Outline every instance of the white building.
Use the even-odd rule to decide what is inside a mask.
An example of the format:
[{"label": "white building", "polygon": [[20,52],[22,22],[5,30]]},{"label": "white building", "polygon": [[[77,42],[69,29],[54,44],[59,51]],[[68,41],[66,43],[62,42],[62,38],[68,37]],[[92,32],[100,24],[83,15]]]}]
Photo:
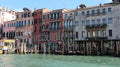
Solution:
[{"label": "white building", "polygon": [[2,26],[3,23],[9,21],[17,19],[16,18],[16,12],[12,10],[6,9],[8,8],[2,7],[0,5],[0,39],[2,35],[2,28],[3,24]]},{"label": "white building", "polygon": [[119,30],[120,26],[120,4],[105,4],[101,5],[101,4],[98,6],[89,7],[81,8],[77,10],[78,14],[79,15],[75,16],[75,21],[80,23],[78,25],[78,27],[77,25],[75,30],[76,32],[76,36],[79,36],[75,38],[77,39],[75,40],[86,40],[88,38],[94,38],[96,37],[105,38],[107,37],[109,39],[120,39],[120,28]]},{"label": "white building", "polygon": [[120,10],[120,5],[119,1],[115,1],[117,2],[111,3],[101,4],[97,6],[87,7],[83,4],[79,6],[81,7],[77,9],[76,12],[79,15],[75,15],[75,22],[78,22],[77,26],[75,28],[75,42],[77,43],[77,47],[80,49],[78,50],[85,54],[95,54],[95,53],[99,54],[103,54],[108,53],[108,54],[117,53],[115,52],[118,47],[118,45],[117,41],[118,43],[120,39],[120,12],[119,14]]}]

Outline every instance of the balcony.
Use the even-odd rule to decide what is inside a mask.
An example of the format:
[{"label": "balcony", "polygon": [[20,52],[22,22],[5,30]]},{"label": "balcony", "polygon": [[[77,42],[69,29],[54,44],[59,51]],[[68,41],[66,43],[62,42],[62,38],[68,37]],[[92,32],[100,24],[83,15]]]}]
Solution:
[{"label": "balcony", "polygon": [[86,25],[86,29],[97,28],[106,28],[107,27],[107,23],[104,23],[100,24],[90,25]]},{"label": "balcony", "polygon": [[86,17],[96,16],[105,15],[108,13],[106,12],[100,12],[96,13],[86,14]]},{"label": "balcony", "polygon": [[64,26],[64,31],[67,31],[65,32],[69,31],[73,31],[74,27],[75,26],[72,26],[68,27]]},{"label": "balcony", "polygon": [[106,12],[102,12],[103,15],[106,15],[108,13]]},{"label": "balcony", "polygon": [[91,16],[89,15],[91,14],[86,14],[87,17]]},{"label": "balcony", "polygon": [[105,40],[109,38],[107,36],[103,37],[95,36],[97,37],[87,37],[84,39],[91,40]]},{"label": "balcony", "polygon": [[50,31],[56,31],[60,30],[60,27],[57,27],[53,28],[49,28]]}]

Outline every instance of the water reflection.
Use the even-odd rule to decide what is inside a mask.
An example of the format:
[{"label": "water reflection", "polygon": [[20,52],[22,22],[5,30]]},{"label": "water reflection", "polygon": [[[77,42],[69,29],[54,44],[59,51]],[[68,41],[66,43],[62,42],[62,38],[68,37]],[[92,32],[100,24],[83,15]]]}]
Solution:
[{"label": "water reflection", "polygon": [[0,55],[0,67],[119,67],[120,65],[120,58],[109,57],[93,56],[71,56],[55,55],[34,55],[30,54],[32,55]]}]

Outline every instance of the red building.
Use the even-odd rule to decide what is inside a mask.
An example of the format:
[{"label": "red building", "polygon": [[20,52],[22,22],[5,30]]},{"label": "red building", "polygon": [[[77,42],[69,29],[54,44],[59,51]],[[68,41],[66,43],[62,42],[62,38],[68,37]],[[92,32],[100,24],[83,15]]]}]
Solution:
[{"label": "red building", "polygon": [[[45,47],[45,45],[48,45],[49,42],[49,32],[50,34],[49,27],[49,21],[50,23],[49,15],[50,17],[49,12],[46,13],[43,13],[42,16],[42,22],[41,27],[40,31],[41,29],[40,34],[41,32],[40,39],[41,45],[41,49],[42,53]],[[48,50],[48,46],[46,48],[46,50]]]},{"label": "red building", "polygon": [[34,23],[34,27],[33,40],[34,44],[36,44],[39,50],[41,48],[39,48],[41,43],[40,42],[41,29],[42,19],[42,14],[48,12],[49,10],[45,8],[42,9],[36,9],[38,10],[35,9],[33,13]]},{"label": "red building", "polygon": [[61,50],[62,48],[62,35],[63,27],[62,29],[63,25],[62,27],[63,23],[62,25],[63,19],[63,11],[64,13],[65,9],[57,9],[59,10],[54,10],[42,15],[43,19],[42,26],[42,31],[41,42],[43,45],[41,46],[45,45],[46,51],[50,51],[49,50],[53,52],[53,51],[57,50]]}]

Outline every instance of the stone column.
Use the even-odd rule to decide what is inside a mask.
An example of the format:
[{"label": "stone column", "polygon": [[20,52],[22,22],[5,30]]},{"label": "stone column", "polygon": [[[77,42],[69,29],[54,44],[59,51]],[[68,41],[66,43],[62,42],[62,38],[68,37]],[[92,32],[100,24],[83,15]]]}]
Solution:
[{"label": "stone column", "polygon": [[44,54],[46,54],[46,48],[45,43],[43,44]]},{"label": "stone column", "polygon": [[49,55],[51,53],[50,48],[50,43],[48,43],[49,49]]},{"label": "stone column", "polygon": [[118,47],[119,43],[120,42],[116,41],[116,54],[118,57],[119,51],[119,45]]},{"label": "stone column", "polygon": [[91,42],[89,42],[90,50],[90,56],[92,53],[91,54],[91,49],[92,45]]},{"label": "stone column", "polygon": [[100,49],[101,53],[99,54],[103,55],[103,43],[101,39],[101,51]]},{"label": "stone column", "polygon": [[118,53],[120,56],[120,40],[118,43]]},{"label": "stone column", "polygon": [[23,43],[23,51],[25,55],[26,53],[26,45],[27,44]]},{"label": "stone column", "polygon": [[85,56],[85,42],[83,42],[83,48],[84,52],[83,50]]},{"label": "stone column", "polygon": [[37,54],[37,45],[34,46],[35,50],[35,54]]},{"label": "stone column", "polygon": [[20,53],[23,54],[23,49],[24,51],[23,47],[23,43],[21,43]]},{"label": "stone column", "polygon": [[86,40],[86,46],[87,56],[89,53],[89,45]]}]

